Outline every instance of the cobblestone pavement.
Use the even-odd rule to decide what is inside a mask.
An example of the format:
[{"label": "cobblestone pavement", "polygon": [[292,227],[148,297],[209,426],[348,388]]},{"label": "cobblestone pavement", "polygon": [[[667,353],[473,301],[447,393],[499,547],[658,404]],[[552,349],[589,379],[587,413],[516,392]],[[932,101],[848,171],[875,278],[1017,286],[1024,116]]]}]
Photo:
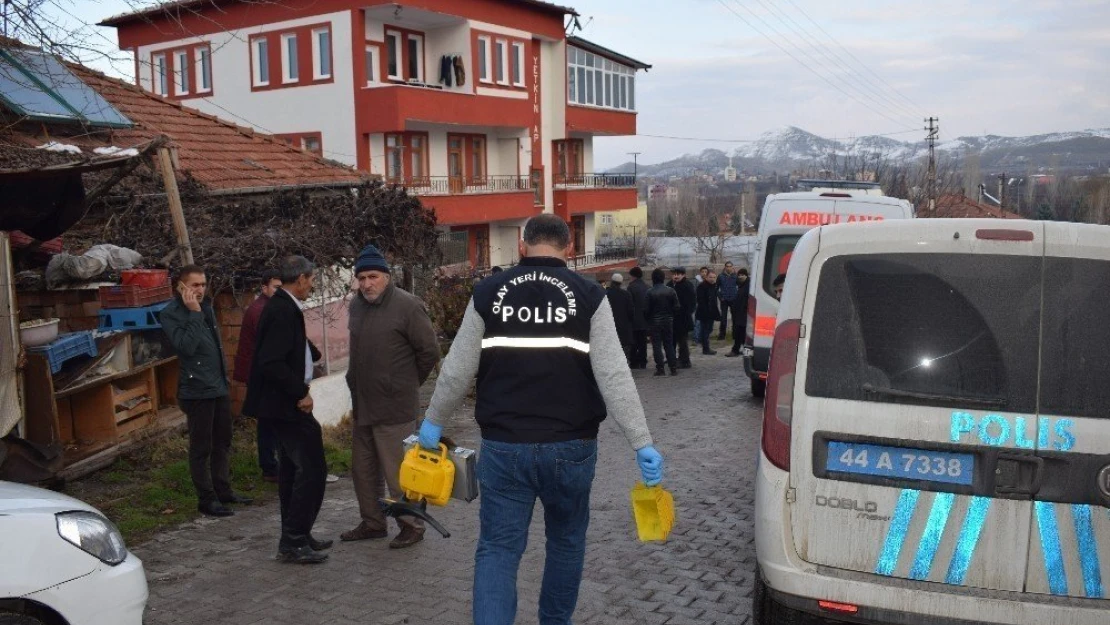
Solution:
[{"label": "cobblestone pavement", "polygon": [[[644,544],[637,541],[627,493],[638,477],[633,452],[615,424],[607,420],[601,429],[597,475],[593,491],[586,567],[575,622],[580,625],[685,624],[742,625],[750,620],[750,597],[754,565],[752,481],[758,447],[760,404],[750,397],[740,358],[726,358],[693,354],[694,367],[676,377],[652,378],[652,369],[634,372],[656,444],[667,459],[666,485],[675,497],[678,518],[670,540],[663,544]],[[479,502],[453,502],[432,512],[453,534],[446,540],[429,528],[425,542],[408,550],[389,550],[386,541],[337,542],[327,563],[317,566],[295,566],[274,562],[279,519],[276,504],[246,508],[230,519],[203,519],[160,535],[134,550],[145,561],[150,590],[147,624],[270,624],[275,625],[470,624],[471,588]],[[520,598],[517,623],[534,625],[543,564],[543,516],[537,509],[519,577]],[[358,523],[357,507],[350,479],[331,484],[314,534],[333,538]],[[447,432],[462,446],[476,446],[478,435],[468,404]]]}]

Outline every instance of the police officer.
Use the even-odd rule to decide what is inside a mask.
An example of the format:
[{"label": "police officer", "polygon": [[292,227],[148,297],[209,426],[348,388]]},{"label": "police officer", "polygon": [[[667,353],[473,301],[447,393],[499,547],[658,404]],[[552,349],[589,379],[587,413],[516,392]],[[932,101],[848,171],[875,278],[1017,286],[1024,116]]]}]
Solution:
[{"label": "police officer", "polygon": [[419,434],[421,447],[436,448],[445,423],[457,410],[476,376],[478,381],[475,414],[483,439],[477,470],[481,492],[480,525],[473,591],[473,620],[478,625],[509,625],[515,620],[517,571],[526,545],[535,499],[543,502],[548,549],[539,606],[540,625],[569,625],[576,605],[584,559],[590,495],[597,456],[597,436],[600,422],[611,414],[635,450],[644,481],[650,485],[662,480],[663,457],[655,450],[640,400],[615,329],[611,308],[600,286],[568,269],[565,260],[570,250],[570,231],[565,221],[551,213],[531,218],[524,228],[520,264],[479,282],[444,364]]}]

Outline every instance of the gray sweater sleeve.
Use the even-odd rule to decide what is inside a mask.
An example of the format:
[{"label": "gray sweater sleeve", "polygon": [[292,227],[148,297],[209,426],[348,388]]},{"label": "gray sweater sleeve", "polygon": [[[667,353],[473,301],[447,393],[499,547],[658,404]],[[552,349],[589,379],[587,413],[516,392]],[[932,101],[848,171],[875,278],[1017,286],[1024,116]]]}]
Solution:
[{"label": "gray sweater sleeve", "polygon": [[458,332],[444,361],[430,403],[426,412],[426,418],[436,425],[445,426],[461,404],[478,372],[481,354],[482,340],[485,333],[484,321],[475,308],[472,298],[466,310]]},{"label": "gray sweater sleeve", "polygon": [[590,359],[596,381],[604,399],[608,415],[613,417],[634,449],[639,449],[653,444],[641,402],[616,331],[611,308],[607,299],[603,299],[591,320],[590,337]]}]

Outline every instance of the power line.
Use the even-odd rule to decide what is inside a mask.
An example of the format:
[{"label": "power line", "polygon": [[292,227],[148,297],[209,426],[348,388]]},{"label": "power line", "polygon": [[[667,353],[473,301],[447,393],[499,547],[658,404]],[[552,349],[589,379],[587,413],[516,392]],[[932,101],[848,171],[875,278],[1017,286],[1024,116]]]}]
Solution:
[{"label": "power line", "polygon": [[[781,44],[776,38],[769,35],[738,12],[723,0],[717,0],[721,5],[781,51],[786,54],[824,82],[842,94],[876,114],[896,124],[903,124],[905,120],[899,120],[876,108],[847,91],[842,86],[831,80],[822,72],[816,70],[808,63],[797,56]],[[737,0],[733,1],[780,38],[785,39],[793,45],[792,41],[768,23],[760,16]],[[802,52],[812,59],[808,52]]]},{"label": "power line", "polygon": [[[729,139],[688,137],[668,135],[661,135],[638,133],[634,136],[641,137],[674,140],[691,141],[715,143],[756,143],[764,139]],[[917,129],[892,132],[861,135],[869,137],[884,137],[901,135],[914,133],[915,134],[921,131]],[[831,141],[845,141],[854,139],[856,137],[819,137]]]}]

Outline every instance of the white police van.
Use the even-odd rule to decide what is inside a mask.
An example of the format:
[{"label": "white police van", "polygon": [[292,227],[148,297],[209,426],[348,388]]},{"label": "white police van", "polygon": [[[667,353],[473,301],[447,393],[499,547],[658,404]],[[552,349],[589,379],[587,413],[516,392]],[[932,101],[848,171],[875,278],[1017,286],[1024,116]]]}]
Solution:
[{"label": "white police van", "polygon": [[965,219],[917,219],[811,229],[795,246],[775,331],[767,388],[756,490],[757,575],[753,611],[756,623],[801,622],[1090,625],[1110,623],[1110,380],[1110,228],[1069,223]]},{"label": "white police van", "polygon": [[751,389],[754,396],[763,398],[768,361],[779,303],[775,297],[773,284],[778,275],[785,274],[795,244],[804,233],[818,226],[840,223],[859,224],[892,219],[913,218],[913,207],[905,200],[882,196],[878,184],[843,181],[801,181],[811,191],[775,194],[769,195],[764,205],[759,227],[757,243],[753,258],[749,259],[751,285],[748,303],[745,343],[742,351],[745,371],[751,380]]}]

